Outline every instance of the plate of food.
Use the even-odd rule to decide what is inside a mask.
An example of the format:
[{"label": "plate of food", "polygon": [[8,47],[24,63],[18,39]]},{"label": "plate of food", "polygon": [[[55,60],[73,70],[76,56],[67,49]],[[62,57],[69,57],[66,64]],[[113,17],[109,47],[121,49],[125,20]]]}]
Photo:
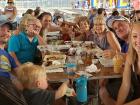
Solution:
[{"label": "plate of food", "polygon": [[56,55],[47,55],[44,57],[44,61],[50,61],[59,60],[64,61],[65,64],[66,57],[67,56],[62,54],[58,54]]},{"label": "plate of food", "polygon": [[42,66],[48,69],[53,69],[65,67],[64,66],[66,58],[66,55],[59,54],[57,55],[46,55],[44,58],[44,64],[43,62]]}]

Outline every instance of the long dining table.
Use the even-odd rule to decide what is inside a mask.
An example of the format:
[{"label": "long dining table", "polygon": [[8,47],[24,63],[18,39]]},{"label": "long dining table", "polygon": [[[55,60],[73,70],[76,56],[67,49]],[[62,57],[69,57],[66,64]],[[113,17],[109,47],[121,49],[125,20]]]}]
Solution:
[{"label": "long dining table", "polygon": [[[94,72],[89,74],[93,75],[89,77],[89,80],[100,79],[104,79],[117,78],[121,78],[122,77],[123,67],[122,68],[122,72],[120,73],[116,73],[114,72],[114,68],[112,67],[105,67],[99,63],[98,62],[97,67],[101,70],[98,72]],[[56,73],[52,72],[54,73],[47,73],[48,80],[51,82],[64,82],[67,78],[68,80],[68,75],[64,72],[54,72]],[[72,77],[74,78],[78,78],[80,76],[76,74]]]},{"label": "long dining table", "polygon": [[[88,80],[96,80],[97,84],[96,83],[97,87],[96,85],[97,90],[96,101],[96,105],[100,105],[101,101],[100,103],[99,91],[99,87],[100,89],[99,84],[99,80],[102,79],[109,79],[120,78],[122,77],[123,69],[122,67],[122,72],[120,73],[114,73],[113,67],[105,67],[99,63],[98,62],[97,67],[100,68],[100,71],[95,73],[89,73],[93,75],[91,76],[90,76]],[[67,80],[68,80],[69,77],[68,76],[65,72],[58,72],[56,73],[47,73],[48,78],[49,82],[54,83],[63,82]],[[73,76],[71,77],[74,78],[72,79],[77,78],[80,76],[76,74]],[[89,103],[92,103],[89,105],[93,105],[94,102],[95,104],[95,100],[91,99],[93,100]],[[67,104],[68,102],[66,101],[66,105],[69,105]]]},{"label": "long dining table", "polygon": [[[122,66],[122,71],[119,73],[115,73],[114,70],[113,66],[107,67],[106,67],[99,62],[96,64],[96,65],[99,71],[97,72],[93,72],[89,74],[91,74],[88,78],[88,80],[97,80],[98,85],[97,88],[97,92],[98,90],[97,95],[98,101],[99,103],[99,80],[102,79],[106,79],[121,78],[122,76],[123,71],[123,67]],[[60,72],[51,72],[47,73],[47,77],[49,82],[52,83],[58,83],[63,82],[71,78],[74,79],[80,77],[80,75],[76,73],[74,74],[76,75],[68,76],[68,74],[63,71]],[[80,70],[78,69],[75,71],[77,72]],[[58,49],[58,46],[57,47]]]}]

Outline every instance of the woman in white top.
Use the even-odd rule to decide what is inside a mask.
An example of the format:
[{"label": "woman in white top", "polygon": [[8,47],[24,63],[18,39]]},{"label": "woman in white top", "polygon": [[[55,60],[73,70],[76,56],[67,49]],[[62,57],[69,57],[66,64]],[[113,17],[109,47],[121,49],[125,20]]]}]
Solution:
[{"label": "woman in white top", "polygon": [[12,0],[8,0],[7,4],[9,4],[5,7],[4,12],[4,14],[7,16],[10,21],[14,21],[15,18],[17,14],[17,10],[15,6],[14,5],[14,1]]}]

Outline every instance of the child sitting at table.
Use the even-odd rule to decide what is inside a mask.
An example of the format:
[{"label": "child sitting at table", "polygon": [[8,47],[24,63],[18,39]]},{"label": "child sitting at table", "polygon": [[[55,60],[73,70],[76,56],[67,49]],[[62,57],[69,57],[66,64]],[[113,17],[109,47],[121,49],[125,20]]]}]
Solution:
[{"label": "child sitting at table", "polygon": [[60,98],[64,96],[68,88],[68,81],[64,82],[58,89],[56,92],[52,91],[46,90],[48,86],[47,79],[46,71],[41,67],[28,62],[29,63],[26,63],[20,66],[17,75],[18,73],[18,78],[21,82],[24,88],[23,90],[23,94],[26,100],[29,105],[52,105],[55,100]]}]

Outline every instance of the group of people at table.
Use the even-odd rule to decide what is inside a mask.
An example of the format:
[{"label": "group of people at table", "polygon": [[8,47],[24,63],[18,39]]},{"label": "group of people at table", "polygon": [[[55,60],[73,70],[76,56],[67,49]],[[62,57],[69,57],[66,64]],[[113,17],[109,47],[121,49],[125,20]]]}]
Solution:
[{"label": "group of people at table", "polygon": [[[13,31],[11,36],[12,25],[9,20],[4,18],[0,17],[0,80],[7,82],[12,85],[2,84],[7,88],[17,88],[12,91],[16,94],[18,90],[22,90],[23,95],[25,99],[24,104],[35,105],[51,105],[55,100],[60,98],[64,96],[67,90],[69,83],[69,81],[64,82],[58,89],[56,92],[46,90],[48,86],[46,72],[43,68],[38,65],[33,64],[37,49],[37,45],[41,45],[48,44],[44,40],[47,32],[60,31],[62,35],[62,40],[67,41],[74,37],[74,40],[83,41],[93,41],[97,45],[103,50],[103,57],[108,58],[113,58],[116,51],[121,52],[125,60],[125,64],[122,81],[121,82],[121,86],[117,86],[118,88],[120,87],[119,92],[113,97],[107,87],[107,85],[115,84],[116,80],[112,80],[113,82],[102,80],[100,82],[100,90],[99,90],[101,101],[106,105],[140,105],[140,90],[139,92],[140,84],[140,32],[139,28],[140,26],[140,22],[131,22],[128,18],[121,16],[115,16],[111,18],[106,22],[104,14],[99,14],[95,16],[93,20],[93,24],[94,24],[92,28],[90,28],[89,20],[86,16],[82,16],[76,17],[75,22],[77,23],[72,23],[64,22],[62,18],[58,18],[58,20],[56,23],[52,23],[52,17],[51,13],[47,12],[43,12],[37,18],[28,14],[24,14],[20,22],[19,27],[14,31]],[[127,97],[130,93],[132,97],[127,101]],[[110,31],[107,26],[113,30],[114,32]],[[6,47],[7,42],[8,42],[8,46]],[[112,91],[115,87],[112,87]]]}]

